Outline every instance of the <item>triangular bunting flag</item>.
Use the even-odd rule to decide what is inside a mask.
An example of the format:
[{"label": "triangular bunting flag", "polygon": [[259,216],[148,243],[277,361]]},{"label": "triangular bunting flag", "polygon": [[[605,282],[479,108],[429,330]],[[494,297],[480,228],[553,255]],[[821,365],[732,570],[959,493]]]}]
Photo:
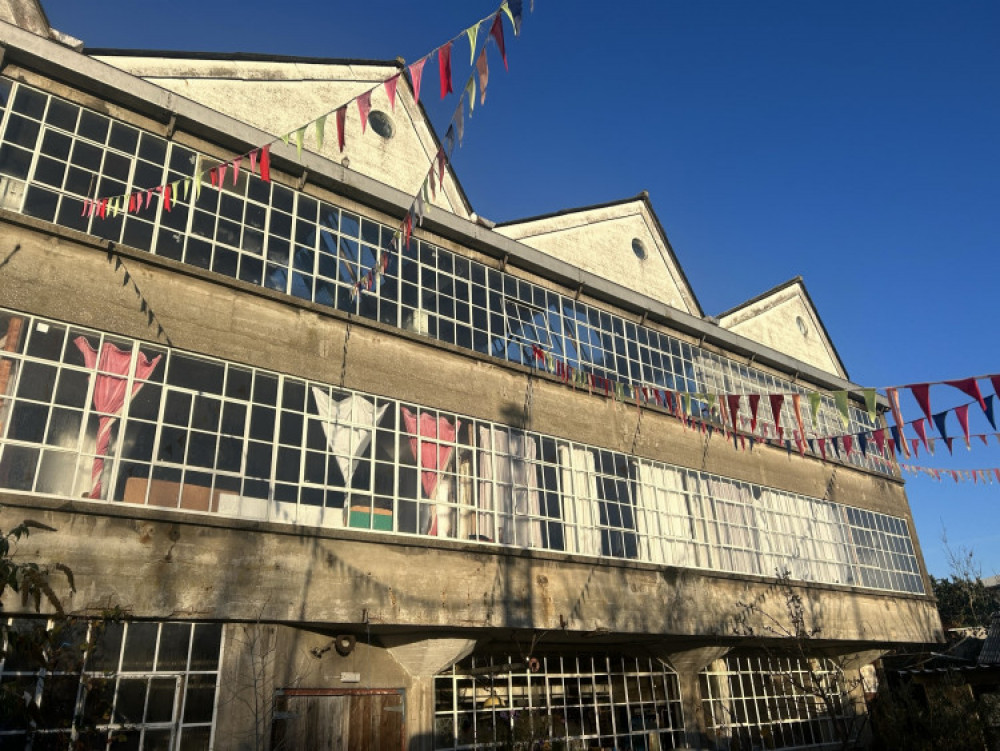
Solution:
[{"label": "triangular bunting flag", "polygon": [[858,433],[856,437],[860,449],[863,456],[867,456],[868,441],[867,437],[865,433]]},{"label": "triangular bunting flag", "polygon": [[498,12],[490,29],[490,33],[496,42],[501,54],[502,59],[506,70],[509,70],[506,56],[503,31],[502,17],[500,12]]},{"label": "triangular bunting flag", "polygon": [[920,441],[917,437],[911,440],[911,444],[913,448],[913,454],[914,458],[919,457],[919,447]]},{"label": "triangular bunting flag", "polygon": [[737,420],[737,416],[739,412],[740,406],[741,395],[737,394],[726,395],[726,399],[729,411],[730,422],[731,422],[733,431],[738,430]]},{"label": "triangular bunting flag", "polygon": [[485,46],[480,54],[476,64],[476,68],[478,73],[480,90],[480,105],[484,104],[485,100],[488,81],[489,76],[488,65]]},{"label": "triangular bunting flag", "polygon": [[464,99],[460,99],[456,109],[453,122],[455,123],[459,146],[461,147],[464,136]]},{"label": "triangular bunting flag", "polygon": [[363,93],[357,97],[357,104],[361,121],[362,133],[365,133],[371,108],[371,97],[372,91],[370,90]]},{"label": "triangular bunting flag", "polygon": [[345,132],[346,126],[346,104],[336,110],[335,115],[339,150],[343,152],[346,140]]},{"label": "triangular bunting flag", "polygon": [[880,454],[885,454],[885,430],[882,428],[874,430],[872,434],[878,448]]},{"label": "triangular bunting flag", "polygon": [[975,378],[968,378],[964,379],[949,381],[945,381],[945,384],[958,389],[972,398],[978,403],[983,411],[986,412],[986,406],[978,384]]},{"label": "triangular bunting flag", "polygon": [[441,99],[444,99],[448,94],[453,92],[450,56],[451,52],[451,43],[450,41],[438,48],[438,57],[440,81],[440,89]]},{"label": "triangular bunting flag", "polygon": [[913,384],[908,386],[917,402],[923,411],[929,421],[931,418],[931,413],[929,393],[929,384],[925,383],[921,384]]},{"label": "triangular bunting flag", "polygon": [[849,460],[853,447],[853,443],[854,437],[848,434],[841,437],[843,443],[845,455]]},{"label": "triangular bunting flag", "polygon": [[415,102],[419,102],[419,97],[422,74],[423,68],[426,62],[426,58],[422,58],[409,66],[409,72],[414,93]]},{"label": "triangular bunting flag", "polygon": [[844,430],[848,430],[850,426],[849,403],[847,391],[836,391],[833,395],[841,420]]},{"label": "triangular bunting flag", "polygon": [[475,25],[470,27],[465,30],[466,35],[469,41],[470,47],[470,66],[474,63],[477,44],[478,33],[481,22],[477,22]]},{"label": "triangular bunting flag", "polygon": [[783,438],[783,429],[780,423],[781,419],[781,411],[784,399],[784,394],[770,394],[769,399],[772,412],[772,417],[779,441]]},{"label": "triangular bunting flag", "polygon": [[270,153],[269,155],[270,144],[269,144],[262,147],[260,155],[260,176],[263,181],[270,182]]},{"label": "triangular bunting flag", "polygon": [[871,388],[862,389],[867,412],[872,425],[876,423],[877,409],[877,393],[875,389]]},{"label": "triangular bunting flag", "polygon": [[984,398],[985,408],[985,412],[987,419],[995,431],[997,427],[995,420],[994,403],[994,395],[990,395]]},{"label": "triangular bunting flag", "polygon": [[250,169],[251,175],[256,175],[257,163],[258,156],[259,152],[256,148],[249,153]]},{"label": "triangular bunting flag", "polygon": [[821,404],[822,397],[820,393],[816,392],[810,392],[807,394],[810,404],[810,408],[812,423],[814,427],[818,426],[818,415]]},{"label": "triangular bunting flag", "polygon": [[469,102],[469,117],[472,118],[476,96],[475,77],[470,75],[462,96]]},{"label": "triangular bunting flag", "polygon": [[969,416],[968,418],[969,405],[966,404],[955,408],[955,413],[961,427],[967,447],[971,450],[969,427]]},{"label": "triangular bunting flag", "polygon": [[233,168],[232,185],[236,186],[243,158],[243,155],[236,157],[232,162]]},{"label": "triangular bunting flag", "polygon": [[933,421],[936,426],[941,437],[947,439],[946,419],[948,413],[947,410],[933,415]]},{"label": "triangular bunting flag", "polygon": [[929,450],[926,433],[925,420],[924,418],[920,418],[912,423],[913,427],[919,438],[923,443],[926,449]]},{"label": "triangular bunting flag", "polygon": [[792,395],[793,404],[795,417],[799,435],[804,436],[805,432],[801,408],[801,395],[796,393]]},{"label": "triangular bunting flag", "polygon": [[953,454],[953,444],[954,438],[949,437],[944,439],[949,452],[949,454]]},{"label": "triangular bunting flag", "polygon": [[388,99],[389,99],[391,109],[394,111],[395,105],[397,88],[400,74],[398,73],[388,79],[384,83]]},{"label": "triangular bunting flag", "polygon": [[751,425],[750,430],[752,434],[756,434],[758,409],[760,400],[760,394],[750,394],[748,397],[751,415]]},{"label": "triangular bunting flag", "polygon": [[304,142],[305,126],[295,131],[295,142],[297,154],[297,159],[301,161]]},{"label": "triangular bunting flag", "polygon": [[904,422],[899,402],[899,398],[897,389],[891,387],[886,389],[887,395],[889,399],[890,407],[897,429],[894,437],[896,449],[901,452],[904,456],[908,456],[909,449],[905,441],[901,443],[897,436],[903,430]]},{"label": "triangular bunting flag", "polygon": [[317,146],[317,150],[322,150],[325,137],[325,127],[327,115],[323,115],[315,121],[315,126]]}]

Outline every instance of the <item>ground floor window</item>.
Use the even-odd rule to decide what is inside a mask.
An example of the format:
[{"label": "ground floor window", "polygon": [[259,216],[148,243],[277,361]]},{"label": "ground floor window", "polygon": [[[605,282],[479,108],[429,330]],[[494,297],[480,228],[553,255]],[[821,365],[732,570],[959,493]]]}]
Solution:
[{"label": "ground floor window", "polygon": [[0,697],[4,701],[0,719],[0,747],[14,749],[113,749],[117,751],[207,751],[212,743],[222,637],[222,625],[167,622],[124,622],[65,619],[53,622],[42,619],[9,619],[0,658]]},{"label": "ground floor window", "polygon": [[851,690],[859,685],[860,675],[854,681],[829,660],[759,655],[755,656],[733,656],[715,661],[701,673],[700,679],[706,726],[719,749],[809,749],[842,748],[858,732],[857,715],[853,710]]},{"label": "ground floor window", "polygon": [[435,679],[435,749],[526,749],[545,748],[553,751],[598,748],[660,750],[684,745],[684,726],[677,675],[656,659],[602,655],[569,654],[544,656],[528,659],[492,656],[467,658]]}]

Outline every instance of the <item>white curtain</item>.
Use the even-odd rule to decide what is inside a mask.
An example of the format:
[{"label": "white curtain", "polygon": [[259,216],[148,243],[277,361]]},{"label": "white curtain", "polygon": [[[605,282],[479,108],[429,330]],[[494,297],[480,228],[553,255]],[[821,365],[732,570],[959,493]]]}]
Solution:
[{"label": "white curtain", "polygon": [[540,505],[535,461],[537,457],[537,443],[535,439],[520,432],[482,425],[479,429],[480,463],[480,480],[478,504],[481,512],[477,514],[477,534],[498,542],[526,547],[541,547]]},{"label": "white curtain", "polygon": [[387,406],[386,404],[376,410],[372,401],[352,393],[339,400],[332,399],[323,389],[313,386],[312,391],[318,414],[323,419],[322,426],[329,447],[335,455],[345,481],[345,485],[349,487],[360,458],[369,445],[375,425],[381,420]]},{"label": "white curtain", "polygon": [[573,446],[561,446],[558,450],[561,476],[565,548],[567,552],[597,555],[602,553],[600,525],[599,499],[594,455],[591,451]]},{"label": "white curtain", "polygon": [[640,559],[652,562],[678,566],[696,566],[696,555],[691,515],[684,487],[683,471],[640,460],[637,464],[638,476],[636,519]]}]

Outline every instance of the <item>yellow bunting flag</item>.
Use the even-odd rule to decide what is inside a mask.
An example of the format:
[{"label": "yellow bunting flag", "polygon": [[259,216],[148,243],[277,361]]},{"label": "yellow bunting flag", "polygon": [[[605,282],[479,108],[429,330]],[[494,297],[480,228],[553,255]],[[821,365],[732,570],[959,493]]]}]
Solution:
[{"label": "yellow bunting flag", "polygon": [[297,155],[297,159],[301,162],[303,149],[305,126],[295,132]]},{"label": "yellow bunting flag", "polygon": [[465,32],[469,40],[470,46],[470,65],[474,62],[475,56],[475,51],[477,47],[477,40],[480,23],[479,21],[473,26],[468,28]]},{"label": "yellow bunting flag", "polygon": [[873,424],[876,424],[876,419],[877,413],[876,409],[877,401],[877,394],[875,388],[867,388],[863,390],[864,399],[869,418]]},{"label": "yellow bunting flag", "polygon": [[315,121],[317,149],[321,151],[324,142],[326,115],[323,115]]},{"label": "yellow bunting flag", "polygon": [[838,391],[834,393],[834,399],[841,417],[841,421],[845,430],[848,430],[850,426],[849,409],[848,395],[846,391]]}]

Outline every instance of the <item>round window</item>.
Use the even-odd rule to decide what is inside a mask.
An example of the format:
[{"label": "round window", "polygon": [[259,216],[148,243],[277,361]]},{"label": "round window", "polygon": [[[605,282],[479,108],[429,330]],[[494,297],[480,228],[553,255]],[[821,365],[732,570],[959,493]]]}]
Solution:
[{"label": "round window", "polygon": [[644,260],[647,256],[647,252],[645,246],[639,238],[634,238],[632,241],[632,249],[634,253],[640,260]]},{"label": "round window", "polygon": [[394,127],[392,122],[388,115],[382,111],[378,110],[372,110],[369,114],[369,124],[376,134],[387,140],[393,137],[394,133]]}]

